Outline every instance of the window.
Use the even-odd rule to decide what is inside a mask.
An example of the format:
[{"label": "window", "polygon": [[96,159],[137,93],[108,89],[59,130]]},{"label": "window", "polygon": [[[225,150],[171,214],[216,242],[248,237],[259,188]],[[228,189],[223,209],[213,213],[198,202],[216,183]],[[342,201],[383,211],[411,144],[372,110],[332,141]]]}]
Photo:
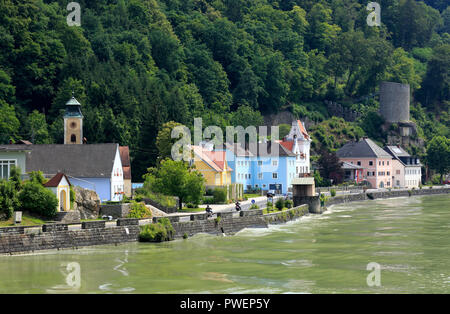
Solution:
[{"label": "window", "polygon": [[373,161],[369,161],[369,166],[373,166]]},{"label": "window", "polygon": [[400,170],[396,170],[396,174],[399,175],[400,174]]},{"label": "window", "polygon": [[262,166],[263,162],[262,161],[258,161],[258,166]]},{"label": "window", "polygon": [[266,188],[266,184],[263,184],[262,187],[265,188]]},{"label": "window", "polygon": [[387,176],[390,176],[390,172],[388,170],[387,172]]},{"label": "window", "polygon": [[278,166],[278,161],[277,160],[273,160],[272,162],[272,166]]},{"label": "window", "polygon": [[263,179],[263,173],[258,173],[258,179],[261,180]]},{"label": "window", "polygon": [[76,135],[72,134],[71,137],[71,141],[72,143],[76,143]]},{"label": "window", "polygon": [[379,166],[381,166],[381,161],[379,161]]},{"label": "window", "polygon": [[387,161],[387,165],[389,166],[389,161]]},{"label": "window", "polygon": [[248,177],[246,173],[245,175],[245,179],[249,178]]},{"label": "window", "polygon": [[382,163],[383,167],[385,164],[385,162],[383,160]]},{"label": "window", "polygon": [[251,179],[251,174],[248,174],[248,179]]},{"label": "window", "polygon": [[296,169],[296,173],[299,173],[299,167],[297,165]]},{"label": "window", "polygon": [[361,161],[357,161],[357,165],[360,166],[361,166]]},{"label": "window", "polygon": [[272,173],[272,177],[273,179],[277,179],[278,178],[278,174],[275,172],[276,173]]},{"label": "window", "polygon": [[10,175],[11,168],[12,166],[16,166],[16,161],[12,160],[0,160],[0,179],[8,179]]}]

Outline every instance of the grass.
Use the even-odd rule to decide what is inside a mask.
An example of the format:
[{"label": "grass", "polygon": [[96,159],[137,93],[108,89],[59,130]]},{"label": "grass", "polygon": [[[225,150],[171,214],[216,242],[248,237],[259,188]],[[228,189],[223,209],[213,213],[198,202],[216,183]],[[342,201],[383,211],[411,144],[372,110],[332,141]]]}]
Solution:
[{"label": "grass", "polygon": [[20,224],[14,225],[13,218],[12,216],[9,220],[1,220],[0,223],[0,227],[22,226],[29,226],[42,225],[48,222],[41,217],[38,217],[25,212],[23,212],[22,215],[22,223]]},{"label": "grass", "polygon": [[285,207],[281,210],[281,211],[276,208],[275,206],[274,209],[269,209],[267,208],[263,209],[263,214],[275,213],[280,212],[287,210],[289,209]]},{"label": "grass", "polygon": [[246,199],[256,198],[262,196],[259,194],[244,194],[244,197],[248,198]]},{"label": "grass", "polygon": [[182,210],[178,210],[178,212],[184,213],[191,212],[205,212],[205,208],[191,208],[183,207]]}]

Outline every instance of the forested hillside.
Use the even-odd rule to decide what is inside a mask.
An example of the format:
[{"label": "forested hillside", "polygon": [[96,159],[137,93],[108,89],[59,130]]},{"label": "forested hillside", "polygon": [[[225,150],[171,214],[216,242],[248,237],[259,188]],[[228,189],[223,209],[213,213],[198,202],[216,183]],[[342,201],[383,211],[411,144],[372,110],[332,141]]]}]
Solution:
[{"label": "forested hillside", "polygon": [[327,123],[330,117],[324,108],[324,99],[338,101],[364,113],[361,119],[349,125],[350,133],[379,137],[370,115],[376,110],[377,100],[367,96],[376,92],[380,81],[386,80],[410,84],[413,92],[412,118],[418,123],[420,136],[428,139],[437,134],[449,136],[450,56],[450,9],[446,0],[430,0],[423,2],[412,0],[378,0],[381,6],[381,27],[369,27],[366,22],[368,1],[340,0],[79,0],[81,7],[81,27],[69,27],[66,22],[68,0],[0,0],[0,142],[25,139],[40,143],[63,143],[62,111],[73,90],[85,117],[84,134],[89,143],[114,142],[130,146],[133,156],[133,177],[138,181],[147,167],[154,165],[157,155],[155,141],[158,130],[163,123],[171,120],[192,126],[194,117],[203,117],[203,125],[259,125],[262,121],[261,115],[287,110],[299,117],[307,117],[326,124],[324,130],[343,123]]}]

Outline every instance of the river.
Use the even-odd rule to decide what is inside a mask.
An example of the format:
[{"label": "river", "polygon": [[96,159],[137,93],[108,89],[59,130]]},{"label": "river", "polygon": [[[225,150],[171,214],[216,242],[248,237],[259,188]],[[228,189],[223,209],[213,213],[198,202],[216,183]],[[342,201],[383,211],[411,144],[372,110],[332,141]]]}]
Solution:
[{"label": "river", "polygon": [[[222,237],[200,234],[189,239],[157,244],[139,243],[124,244],[116,246],[103,246],[11,256],[0,256],[0,293],[240,293],[450,293],[450,196],[446,195],[427,196],[358,202],[332,206],[325,214],[305,216],[294,222],[272,226],[267,229],[246,229],[235,235]],[[369,262],[380,267],[367,269]]]}]

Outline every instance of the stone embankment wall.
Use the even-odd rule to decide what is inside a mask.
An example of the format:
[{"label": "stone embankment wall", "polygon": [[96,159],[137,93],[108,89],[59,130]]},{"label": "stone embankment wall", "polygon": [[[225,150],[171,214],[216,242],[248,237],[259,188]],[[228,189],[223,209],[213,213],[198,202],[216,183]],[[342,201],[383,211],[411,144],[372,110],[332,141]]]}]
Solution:
[{"label": "stone embankment wall", "polygon": [[355,201],[371,200],[375,199],[386,198],[403,197],[423,195],[446,194],[450,194],[450,187],[435,188],[431,189],[427,187],[423,187],[422,189],[406,190],[396,190],[394,189],[390,191],[378,192],[365,193],[357,194],[339,195],[335,197],[329,199],[326,203],[327,206]]},{"label": "stone embankment wall", "polygon": [[[25,227],[21,226],[15,227],[0,228],[0,254],[9,254],[42,250],[73,248],[96,245],[113,244],[138,241],[140,229],[138,219],[118,219],[115,226],[106,225],[105,221],[86,221],[81,224],[81,229],[75,230],[69,228],[69,224],[60,223],[43,225],[42,227]],[[176,232],[175,238],[180,238],[186,235],[191,236],[198,233],[224,234],[233,234],[245,228],[267,228],[269,224],[276,224],[294,220],[309,213],[309,205],[303,205],[287,210],[263,215],[262,210],[241,211],[238,215],[232,212],[218,213],[216,218],[209,218],[203,213],[191,214],[188,221],[181,221],[181,216],[168,216]],[[326,206],[348,202],[382,198],[403,197],[418,195],[446,194],[450,193],[450,188],[429,189],[424,188],[415,190],[398,190],[337,196],[328,200]],[[162,217],[154,217],[153,222],[157,222]]]},{"label": "stone embankment wall", "polygon": [[106,228],[104,222],[87,222],[82,224],[82,229],[78,230],[68,230],[68,224],[52,224],[44,225],[39,233],[25,233],[24,227],[10,228],[0,228],[1,229],[12,229],[8,234],[4,233],[0,234],[0,254],[10,254],[22,252],[33,252],[39,250],[46,250],[70,248],[76,248],[86,246],[109,244],[116,244],[126,242],[137,242],[140,229],[137,224],[137,219],[128,223],[123,219],[117,221],[117,226]]},{"label": "stone embankment wall", "polygon": [[284,223],[288,221],[295,220],[302,216],[309,214],[309,206],[305,204],[288,210],[286,210],[279,212],[271,213],[264,215],[264,218],[268,224],[280,224]]},{"label": "stone embankment wall", "polygon": [[99,211],[100,216],[112,216],[114,219],[126,217],[129,213],[131,208],[131,204],[129,203],[125,203],[123,204],[104,204],[100,206],[100,213]]}]

